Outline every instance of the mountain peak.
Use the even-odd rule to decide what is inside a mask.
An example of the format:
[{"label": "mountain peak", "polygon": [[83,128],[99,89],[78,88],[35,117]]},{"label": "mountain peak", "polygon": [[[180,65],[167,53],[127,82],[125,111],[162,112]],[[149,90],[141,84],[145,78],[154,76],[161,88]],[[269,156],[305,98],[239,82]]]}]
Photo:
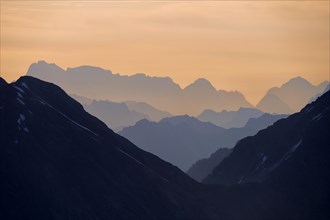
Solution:
[{"label": "mountain peak", "polygon": [[271,113],[290,114],[294,111],[289,107],[287,103],[286,103],[277,96],[273,94],[267,94],[266,96],[262,98],[262,100],[258,103],[256,107],[262,111],[264,112]]},{"label": "mountain peak", "polygon": [[193,117],[186,114],[184,115],[180,115],[171,117],[167,117],[162,119],[161,122],[172,122],[183,123],[187,122],[192,121],[198,120],[197,119]]},{"label": "mountain peak", "polygon": [[195,89],[203,89],[201,90],[205,89],[216,90],[213,86],[207,79],[203,78],[200,78],[196,80],[191,84],[189,85],[184,89],[194,88]]},{"label": "mountain peak", "polygon": [[[26,74],[27,75],[33,76],[37,75],[37,76],[41,74],[54,74],[58,75],[58,73],[63,73],[64,71],[63,69],[54,63],[49,63],[45,62],[47,61],[41,60],[36,63],[31,64]],[[38,78],[40,78],[39,76]]]},{"label": "mountain peak", "polygon": [[209,87],[213,87],[213,86],[207,79],[203,78],[199,78],[192,83],[195,85]]},{"label": "mountain peak", "polygon": [[296,77],[291,79],[286,83],[282,85],[283,86],[281,87],[290,85],[303,86],[311,86],[311,83],[305,79],[299,76]]},{"label": "mountain peak", "polygon": [[1,76],[0,78],[0,88],[1,88],[7,85],[8,84]]}]

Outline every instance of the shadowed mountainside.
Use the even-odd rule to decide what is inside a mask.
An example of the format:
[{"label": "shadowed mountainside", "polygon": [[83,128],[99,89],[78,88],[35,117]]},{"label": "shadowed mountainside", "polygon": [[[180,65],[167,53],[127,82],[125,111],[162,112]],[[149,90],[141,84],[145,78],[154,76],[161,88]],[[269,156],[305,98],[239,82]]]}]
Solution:
[{"label": "shadowed mountainside", "polygon": [[[329,174],[325,175],[323,171],[327,168],[330,162],[330,151],[329,147],[330,139],[329,133],[330,127],[330,91],[313,102],[309,104],[298,113],[292,115],[285,119],[279,120],[271,126],[257,133],[257,135],[240,140],[233,150],[230,156],[223,160],[204,181],[206,183],[217,183],[231,185],[237,183],[260,182],[266,181],[275,176],[285,178],[292,174],[290,178],[301,181],[308,181],[309,185],[311,180],[316,182],[312,184],[317,188],[325,186],[322,178],[328,181],[330,180]],[[326,176],[319,176],[318,172],[322,173]],[[302,180],[304,175],[307,180]],[[279,179],[275,181],[281,182]]]},{"label": "shadowed mountainside", "polygon": [[22,77],[17,81],[9,85],[0,80],[0,114],[1,118],[0,171],[0,219],[7,219],[180,219],[206,219],[210,217],[203,208],[198,193],[198,184],[188,177],[177,168],[153,155],[138,148],[124,138],[116,134],[98,119],[84,111],[83,107],[58,87],[31,77]]},{"label": "shadowed mountainside", "polygon": [[[114,133],[102,122],[84,111],[83,107],[57,86],[29,77],[23,77],[9,85],[0,77],[0,114],[1,120],[0,135],[0,219],[31,219],[35,220],[52,219],[56,220],[75,219],[215,219],[329,219],[330,213],[328,208],[330,176],[328,170],[330,163],[329,137],[330,123],[330,92],[326,93],[300,112],[278,122],[254,136],[246,138],[238,143],[231,154],[215,169],[212,175],[223,175],[230,186],[198,184],[172,165],[140,149],[124,138]],[[246,173],[246,178],[237,179],[241,172]],[[231,169],[233,176],[227,176],[226,168]],[[235,160],[235,166],[225,166]],[[250,125],[257,126],[251,118]],[[180,122],[188,120],[181,118]],[[222,174],[218,169],[224,169]]]}]

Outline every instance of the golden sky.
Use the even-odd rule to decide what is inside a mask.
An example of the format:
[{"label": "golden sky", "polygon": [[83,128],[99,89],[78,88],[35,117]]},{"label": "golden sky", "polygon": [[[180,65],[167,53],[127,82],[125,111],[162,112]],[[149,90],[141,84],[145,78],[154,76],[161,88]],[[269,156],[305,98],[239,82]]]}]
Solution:
[{"label": "golden sky", "polygon": [[329,1],[161,1],[28,1],[1,1],[1,76],[10,82],[25,74],[30,64],[39,60],[55,63],[64,68],[85,65],[99,66],[117,73],[129,75],[139,72],[154,76],[169,76],[183,87],[200,77],[207,78],[218,89],[241,91],[252,104],[256,104],[270,87],[281,85],[289,79],[299,75],[316,84],[329,79]]}]

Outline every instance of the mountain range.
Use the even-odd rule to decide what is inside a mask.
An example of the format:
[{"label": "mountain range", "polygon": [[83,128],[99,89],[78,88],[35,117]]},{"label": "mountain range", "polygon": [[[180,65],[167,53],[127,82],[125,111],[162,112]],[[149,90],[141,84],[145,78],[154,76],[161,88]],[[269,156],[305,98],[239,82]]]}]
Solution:
[{"label": "mountain range", "polygon": [[256,118],[261,116],[261,115],[265,113],[255,108],[239,108],[239,110],[235,111],[230,111],[224,110],[220,112],[216,112],[212,110],[205,110],[199,115],[196,118],[202,121],[206,122],[210,122],[218,126],[225,128],[243,127],[247,122],[250,118]]},{"label": "mountain range", "polygon": [[27,75],[36,77],[40,79],[60,85],[67,92],[81,96],[98,100],[110,100],[113,102],[123,102],[133,100],[139,102],[144,102],[163,110],[173,114],[187,114],[196,115],[208,108],[217,110],[224,109],[235,110],[241,107],[253,107],[246,100],[242,94],[238,92],[229,92],[221,90],[217,91],[206,79],[199,79],[190,85],[183,89],[170,78],[168,77],[151,77],[144,74],[137,74],[129,76],[114,74],[111,71],[102,69],[98,67],[82,66],[65,70],[54,64],[49,64],[44,61],[40,61],[31,65],[27,71]]},{"label": "mountain range", "polygon": [[137,102],[133,101],[121,103],[118,103],[105,100],[106,101],[99,101],[93,100],[88,104],[83,104],[84,109],[91,114],[97,117],[107,124],[107,126],[117,132],[121,130],[126,127],[133,125],[137,122],[143,119],[146,119],[154,121],[158,121],[163,118],[171,116],[169,113],[159,110],[145,103]]},{"label": "mountain range", "polygon": [[300,111],[309,101],[313,97],[318,94],[324,91],[329,84],[329,82],[324,82],[317,86],[312,85],[311,83],[301,77],[296,77],[283,84],[282,86],[269,89],[265,96],[261,100],[256,107],[264,112],[273,113],[289,114]]},{"label": "mountain range", "polygon": [[[215,89],[208,80],[201,78],[184,88],[182,88],[169,77],[151,77],[141,73],[130,76],[115,74],[108,70],[105,70],[99,67],[85,66],[63,69],[55,64],[50,64],[40,60],[39,62],[31,64],[26,74],[47,81],[60,85],[68,93],[97,100],[107,100],[120,103],[130,101],[143,102],[174,115],[180,115],[187,114],[196,116],[206,109],[210,109],[217,112],[221,112],[222,110],[235,111],[241,108],[253,108],[254,106],[245,99],[244,95],[236,91],[232,92]],[[329,82],[324,82],[317,86],[312,85],[306,80],[300,77],[296,77],[288,81],[280,87],[271,88],[255,107],[267,113],[290,114],[299,111],[313,97],[325,89]]]},{"label": "mountain range", "polygon": [[[67,219],[272,219],[329,219],[330,176],[328,170],[330,163],[329,137],[330,125],[330,92],[327,92],[299,112],[277,122],[253,136],[244,138],[238,142],[229,156],[225,158],[201,184],[196,182],[172,165],[151,154],[140,149],[126,139],[116,134],[101,121],[84,110],[82,106],[57,86],[31,77],[23,77],[9,85],[0,77],[0,115],[1,119],[0,136],[0,219],[29,219],[33,220],[50,219],[60,220]],[[258,126],[255,119],[246,124]],[[168,123],[178,124],[171,119]],[[187,119],[181,118],[181,122]]]},{"label": "mountain range", "polygon": [[188,170],[192,164],[201,159],[209,157],[214,152],[221,147],[233,148],[237,141],[244,137],[255,134],[260,130],[275,122],[277,120],[285,117],[288,115],[273,115],[265,114],[256,119],[259,123],[252,124],[248,121],[245,127],[239,128],[234,128],[226,129],[215,125],[209,122],[203,122],[193,117],[187,115],[165,118],[158,122],[152,122],[144,119],[138,122],[133,126],[128,127],[119,132],[119,134],[127,138],[141,148],[160,157],[161,158],[177,166],[184,171]]}]

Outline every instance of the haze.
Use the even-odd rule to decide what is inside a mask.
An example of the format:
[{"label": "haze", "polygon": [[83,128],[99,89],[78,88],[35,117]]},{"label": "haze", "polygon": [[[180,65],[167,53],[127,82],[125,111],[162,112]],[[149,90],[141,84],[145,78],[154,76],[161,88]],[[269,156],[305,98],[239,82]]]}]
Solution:
[{"label": "haze", "polygon": [[169,1],[99,1],[95,2],[85,1],[1,1],[1,76],[10,82],[25,74],[30,64],[40,59],[55,63],[65,68],[86,65],[98,66],[123,74],[130,75],[140,72],[155,76],[169,76],[184,87],[198,78],[208,78],[217,89],[236,90],[242,92],[251,103],[256,104],[269,88],[283,83],[289,79],[298,75],[305,78],[315,85],[329,79],[329,1]]}]

